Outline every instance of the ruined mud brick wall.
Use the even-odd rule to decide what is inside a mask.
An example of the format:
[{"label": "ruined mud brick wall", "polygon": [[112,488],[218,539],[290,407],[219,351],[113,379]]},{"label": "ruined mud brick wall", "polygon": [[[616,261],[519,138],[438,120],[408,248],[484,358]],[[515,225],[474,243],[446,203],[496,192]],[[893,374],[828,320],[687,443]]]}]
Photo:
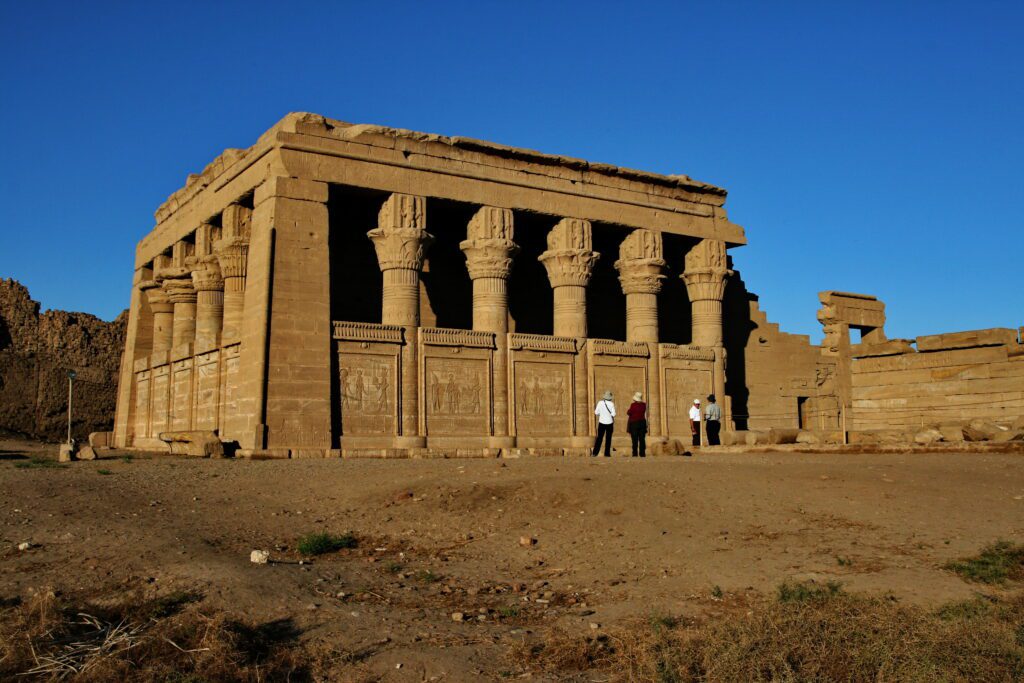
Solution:
[{"label": "ruined mud brick wall", "polygon": [[76,370],[72,431],[74,438],[85,439],[90,432],[110,430],[113,423],[119,367],[127,319],[125,312],[112,322],[106,322],[88,314],[50,310],[40,314],[40,304],[31,299],[27,288],[12,279],[0,279],[0,429],[49,440],[61,440],[66,437],[67,397],[67,370]]},{"label": "ruined mud brick wall", "polygon": [[917,337],[916,347],[894,354],[884,347],[863,343],[853,347],[851,368],[852,410],[856,429],[917,428],[943,422],[965,422],[976,417],[1007,424],[1024,414],[1024,344],[1020,343],[1019,331],[1010,329],[981,330]]}]

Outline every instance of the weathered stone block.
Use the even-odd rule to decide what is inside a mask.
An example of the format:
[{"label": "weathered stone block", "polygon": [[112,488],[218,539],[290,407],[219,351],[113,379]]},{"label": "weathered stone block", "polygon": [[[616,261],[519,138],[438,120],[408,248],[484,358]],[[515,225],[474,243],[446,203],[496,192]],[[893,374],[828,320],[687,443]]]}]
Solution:
[{"label": "weathered stone block", "polygon": [[218,437],[212,432],[200,431],[177,431],[173,432],[160,432],[159,439],[169,445],[171,454],[199,457],[224,457],[224,447]]},{"label": "weathered stone block", "polygon": [[112,432],[105,431],[103,432],[93,432],[89,434],[88,441],[90,446],[94,448],[109,448],[112,435]]},{"label": "weathered stone block", "polygon": [[96,460],[97,456],[96,452],[93,447],[89,446],[82,446],[78,451],[76,455],[77,459],[83,461]]},{"label": "weathered stone block", "polygon": [[986,346],[1009,345],[1017,343],[1017,331],[1007,328],[991,328],[987,329],[923,336],[917,338],[917,348],[919,352],[925,352]]},{"label": "weathered stone block", "polygon": [[927,428],[917,432],[914,436],[914,442],[919,444],[928,445],[940,442],[943,440],[942,432],[935,428]]},{"label": "weathered stone block", "polygon": [[69,462],[75,459],[75,449],[73,445],[64,443],[66,444],[60,444],[58,458],[59,462]]}]

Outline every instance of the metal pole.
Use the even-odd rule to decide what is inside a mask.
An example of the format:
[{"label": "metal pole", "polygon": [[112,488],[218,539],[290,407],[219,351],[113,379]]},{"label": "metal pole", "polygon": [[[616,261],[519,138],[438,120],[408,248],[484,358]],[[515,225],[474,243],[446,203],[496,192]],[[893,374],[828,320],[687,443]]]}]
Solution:
[{"label": "metal pole", "polygon": [[68,415],[67,438],[67,443],[69,446],[72,444],[71,435],[72,405],[72,388],[73,382],[76,376],[76,372],[73,370],[69,370],[67,374],[69,382],[68,399]]}]

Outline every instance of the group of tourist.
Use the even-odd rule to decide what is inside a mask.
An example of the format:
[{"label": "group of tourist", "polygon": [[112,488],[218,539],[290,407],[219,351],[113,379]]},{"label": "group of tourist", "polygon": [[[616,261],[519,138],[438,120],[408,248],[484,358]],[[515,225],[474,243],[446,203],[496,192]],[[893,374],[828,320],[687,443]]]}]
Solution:
[{"label": "group of tourist", "polygon": [[[700,399],[695,398],[689,412],[689,418],[693,446],[701,446],[701,425],[703,421],[706,433],[708,445],[719,445],[721,410],[716,401],[716,397],[712,394],[707,397],[708,404],[702,412]],[[611,442],[616,414],[612,391],[605,391],[594,412],[597,417],[597,434],[592,453],[592,457],[598,457],[603,441],[605,457],[611,457]],[[646,418],[647,406],[643,399],[642,393],[638,391],[633,395],[631,404],[627,412],[627,430],[630,435],[632,444],[632,457],[646,457],[645,444],[647,430],[647,422]]]}]

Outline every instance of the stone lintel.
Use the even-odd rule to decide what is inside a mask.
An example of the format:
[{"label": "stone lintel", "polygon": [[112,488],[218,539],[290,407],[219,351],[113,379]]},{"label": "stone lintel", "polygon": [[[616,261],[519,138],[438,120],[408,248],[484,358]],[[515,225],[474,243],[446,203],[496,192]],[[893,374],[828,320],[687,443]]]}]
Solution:
[{"label": "stone lintel", "polygon": [[328,199],[328,187],[327,183],[303,179],[279,176],[272,176],[255,189],[254,204],[258,205],[272,197],[284,198],[321,203],[326,203]]},{"label": "stone lintel", "polygon": [[1014,345],[1018,343],[1018,336],[1017,331],[1009,328],[990,328],[986,329],[917,337],[917,351],[926,352],[987,346]]}]

